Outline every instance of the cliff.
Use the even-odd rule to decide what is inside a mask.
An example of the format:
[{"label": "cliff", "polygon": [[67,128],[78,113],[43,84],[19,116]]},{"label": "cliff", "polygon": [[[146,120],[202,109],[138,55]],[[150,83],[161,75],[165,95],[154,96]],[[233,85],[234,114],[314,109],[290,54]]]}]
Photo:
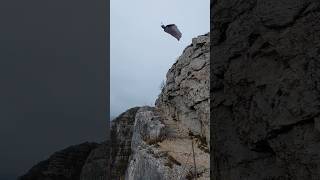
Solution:
[{"label": "cliff", "polygon": [[110,148],[111,146],[110,160],[110,164],[112,168],[111,171],[111,179],[116,179],[123,178],[125,174],[126,169],[128,165],[129,158],[131,154],[131,145],[135,120],[136,112],[138,111],[139,107],[135,107],[128,110],[120,115],[115,119],[111,122],[111,141]]},{"label": "cliff", "polygon": [[[208,143],[210,138],[209,123],[209,41],[209,34],[207,34],[193,39],[191,45],[186,48],[175,64],[171,67],[166,76],[166,81],[161,93],[155,103],[156,107],[140,107],[131,121],[130,131],[125,131],[130,135],[132,132],[130,151],[130,157],[125,153],[118,156],[126,159],[121,162],[128,162],[125,169],[121,168],[120,176],[112,177],[115,179],[124,178],[128,180],[149,179],[158,180],[189,179],[194,176],[194,166],[192,154],[192,141],[194,144],[195,158],[197,169],[197,173],[198,179],[209,179],[209,148]],[[118,169],[113,169],[113,171],[119,173]],[[121,140],[116,142],[121,144]],[[119,121],[115,124],[121,124]],[[116,155],[116,159],[120,158]]]},{"label": "cliff", "polygon": [[309,179],[320,179],[320,130],[319,126],[320,102],[319,70],[320,64],[320,39],[319,32],[320,2],[313,0],[248,0],[242,1],[234,0],[211,2],[211,28],[211,56],[212,57],[210,87],[212,123],[211,140],[213,148],[212,161],[212,174],[216,180],[224,180],[245,179],[249,180],[264,179],[288,179],[292,180]]},{"label": "cliff", "polygon": [[209,33],[192,39],[192,44],[187,47],[182,54],[168,72],[166,77],[167,79],[161,93],[155,103],[155,107],[135,107],[128,110],[120,115],[111,122],[111,138],[110,142],[105,142],[101,144],[91,143],[82,144],[70,147],[54,154],[47,160],[38,164],[34,167],[25,175],[20,178],[22,180],[31,180],[44,179],[53,180],[57,179],[62,180],[94,180],[109,179],[114,180],[125,179],[129,180],[150,179],[154,180],[191,179],[194,175],[194,164],[192,154],[193,149],[194,149],[198,180],[209,179],[209,142],[210,138],[209,123],[209,55],[210,51],[209,46]]}]

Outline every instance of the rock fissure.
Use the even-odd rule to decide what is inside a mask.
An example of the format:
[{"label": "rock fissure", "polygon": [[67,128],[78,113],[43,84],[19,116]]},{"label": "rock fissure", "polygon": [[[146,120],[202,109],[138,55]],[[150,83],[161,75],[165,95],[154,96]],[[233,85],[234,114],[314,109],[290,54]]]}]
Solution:
[{"label": "rock fissure", "polygon": [[287,133],[293,129],[294,128],[298,126],[302,126],[306,124],[314,123],[314,119],[316,118],[310,118],[308,119],[299,121],[295,123],[287,125],[281,126],[280,128],[276,129],[275,129],[271,131],[267,134],[267,139],[271,139],[275,138],[280,135],[283,134]]}]

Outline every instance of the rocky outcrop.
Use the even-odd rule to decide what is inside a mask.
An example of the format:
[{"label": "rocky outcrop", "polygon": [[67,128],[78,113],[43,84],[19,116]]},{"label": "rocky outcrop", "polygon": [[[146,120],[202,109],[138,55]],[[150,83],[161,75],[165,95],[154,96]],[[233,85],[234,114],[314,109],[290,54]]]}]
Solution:
[{"label": "rocky outcrop", "polygon": [[123,178],[128,165],[129,158],[131,154],[131,144],[133,133],[133,129],[135,121],[136,112],[138,111],[139,107],[135,107],[128,110],[120,115],[115,119],[111,122],[111,151],[110,155],[111,161],[110,159],[111,173],[111,179],[118,180]]},{"label": "rocky outcrop", "polygon": [[148,179],[158,180],[185,179],[190,179],[195,176],[193,159],[192,154],[192,145],[194,142],[194,147],[197,170],[196,174],[199,179],[209,179],[209,149],[208,144],[210,131],[209,130],[209,51],[209,33],[193,39],[191,45],[187,47],[167,74],[167,79],[161,93],[156,101],[156,107],[142,107],[136,113],[131,145],[132,152],[126,174],[125,179],[131,180]]},{"label": "rocky outcrop", "polygon": [[157,142],[163,141],[165,134],[165,125],[161,123],[160,118],[152,107],[141,107],[137,113],[134,128],[131,147],[133,151],[127,171],[126,176],[126,180],[147,179],[178,179],[178,174],[182,172],[181,166],[171,162],[167,153],[168,152],[161,151]]},{"label": "rocky outcrop", "polygon": [[[131,142],[133,134],[133,129],[136,113],[140,107],[132,108],[123,113],[111,122],[111,141],[106,141],[100,144],[94,143],[85,143],[78,145],[69,147],[61,151],[56,152],[48,159],[39,163],[28,171],[24,176],[20,177],[20,180],[102,180],[111,179],[118,180],[124,177],[128,164],[129,158],[131,154]],[[152,134],[152,132],[146,131],[146,133]]]},{"label": "rocky outcrop", "polygon": [[185,136],[190,133],[201,136],[208,144],[210,139],[209,118],[210,109],[209,102],[209,74],[210,60],[209,62],[210,47],[209,34],[207,34],[193,39],[191,45],[187,47],[174,65],[170,69],[167,74],[167,78],[166,83],[159,97],[156,101],[156,108],[160,111],[164,121],[175,134],[174,136]]},{"label": "rocky outcrop", "polygon": [[[107,179],[116,180],[122,179],[133,180],[170,180],[175,179],[180,180],[191,179],[197,176],[199,180],[209,180],[209,141],[210,137],[209,122],[209,33],[193,39],[191,45],[187,47],[167,74],[167,79],[161,93],[156,101],[156,107],[138,107],[132,108],[123,113],[111,122],[111,128],[110,141],[90,146],[84,155],[79,157],[77,153],[73,159],[73,152],[83,152],[82,151],[83,144],[72,148],[72,153],[64,153],[70,150],[63,150],[62,157],[57,153],[31,170],[25,177],[31,177],[30,180],[57,180],[55,179],[64,180],[103,180]],[[193,150],[194,152],[197,171],[194,170]],[[110,177],[107,177],[108,170],[111,170]],[[69,169],[66,173],[63,168]]]},{"label": "rocky outcrop", "polygon": [[[126,180],[149,179],[158,180],[185,179],[192,176],[193,172],[192,171],[193,163],[191,154],[192,150],[192,143],[193,137],[184,138],[178,137],[167,137],[167,126],[162,122],[162,118],[157,110],[151,107],[142,107],[137,111],[135,122],[131,146],[132,152],[129,165],[126,172]],[[199,170],[199,179],[208,179],[209,154],[198,146],[195,149],[197,164]],[[199,141],[195,144],[199,145]]]},{"label": "rocky outcrop", "polygon": [[212,161],[212,174],[216,180],[250,179],[286,179],[295,180],[320,178],[320,139],[319,120],[320,110],[320,88],[319,84],[320,74],[320,38],[319,29],[320,3],[315,0],[265,0],[229,0],[227,1],[211,1],[211,18],[212,22],[211,37],[211,97],[211,121],[212,129],[211,140],[213,152]]},{"label": "rocky outcrop", "polygon": [[98,147],[98,143],[83,143],[75,146],[71,146],[63,150],[59,151],[55,153],[46,160],[39,163],[33,167],[24,175],[17,179],[21,180],[73,180],[80,179],[80,175],[82,168],[85,163],[87,158],[92,150]]}]

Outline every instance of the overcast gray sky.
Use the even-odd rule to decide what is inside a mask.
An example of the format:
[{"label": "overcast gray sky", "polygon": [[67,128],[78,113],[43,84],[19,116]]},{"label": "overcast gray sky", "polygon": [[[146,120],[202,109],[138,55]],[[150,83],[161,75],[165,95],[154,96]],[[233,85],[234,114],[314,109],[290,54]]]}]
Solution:
[{"label": "overcast gray sky", "polygon": [[[209,32],[210,24],[210,0],[163,0],[159,1],[141,0],[111,0],[110,43],[111,71],[110,78],[110,99],[111,117],[117,116],[129,108],[136,106],[149,105],[153,105],[160,91],[160,83],[165,79],[166,73],[180,55],[185,47],[191,43],[192,38]],[[161,21],[165,24],[176,24],[182,33],[182,37],[179,42],[169,35],[165,33],[161,27]]]}]

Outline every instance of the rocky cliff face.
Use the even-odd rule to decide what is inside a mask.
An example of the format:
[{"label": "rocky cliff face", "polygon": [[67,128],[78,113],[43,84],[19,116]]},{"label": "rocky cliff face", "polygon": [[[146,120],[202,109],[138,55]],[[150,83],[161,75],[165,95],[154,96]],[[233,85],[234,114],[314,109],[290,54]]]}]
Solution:
[{"label": "rocky cliff face", "polygon": [[124,177],[128,165],[129,157],[131,153],[131,143],[136,112],[140,107],[136,107],[128,110],[112,121],[111,128],[111,141],[106,141],[100,144],[94,143],[85,143],[69,147],[61,151],[56,152],[46,160],[39,163],[29,170],[25,175],[20,177],[19,180],[108,180],[106,179],[118,180]]},{"label": "rocky cliff face", "polygon": [[199,135],[208,145],[210,140],[209,119],[210,108],[209,103],[209,58],[210,51],[209,34],[192,39],[192,44],[185,49],[183,53],[167,73],[167,79],[166,84],[162,90],[162,92],[156,102],[156,108],[160,111],[163,118],[168,127],[175,133],[175,136],[185,136],[191,133],[195,135]]},{"label": "rocky cliff face", "polygon": [[110,143],[111,150],[110,159],[111,157],[110,164],[112,169],[111,170],[111,179],[118,180],[123,178],[128,165],[129,158],[131,154],[131,145],[133,133],[133,129],[135,121],[136,112],[138,111],[139,107],[135,107],[130,109],[123,113],[114,120],[112,121],[111,128],[111,145]]},{"label": "rocky cliff face", "polygon": [[[209,179],[209,142],[210,136],[209,123],[209,33],[193,39],[191,45],[187,47],[177,61],[167,73],[167,79],[161,93],[156,101],[156,107],[136,107],[128,110],[112,121],[111,126],[111,141],[100,144],[87,144],[72,147],[57,153],[44,162],[40,163],[29,171],[22,179],[43,180],[78,180],[103,180],[107,179],[116,180],[122,179],[131,180],[139,180],[143,179],[150,180],[178,180],[191,179],[195,176],[200,180]],[[192,151],[192,150],[194,150],[197,171],[195,175]],[[106,177],[109,169],[111,171],[110,176]],[[64,169],[68,169],[67,173]]]},{"label": "rocky cliff face", "polygon": [[222,179],[226,180],[241,179],[253,180],[258,179],[320,179],[320,130],[319,126],[320,102],[320,88],[319,84],[320,74],[320,39],[319,32],[320,2],[315,0],[244,0],[230,0],[224,1],[220,0],[211,2],[211,18],[212,22],[211,37],[211,56],[212,60],[211,69],[211,95],[212,131],[211,140],[213,147],[212,165],[213,175],[217,180]]},{"label": "rocky cliff face", "polygon": [[143,107],[138,110],[135,117],[131,146],[132,151],[124,179],[132,180],[145,179],[161,180],[184,179],[191,179],[194,175],[194,165],[192,155],[192,144],[194,143],[195,158],[197,167],[197,173],[198,179],[209,179],[209,148],[208,143],[210,138],[209,123],[209,34],[207,34],[193,39],[192,44],[186,48],[177,61],[168,72],[166,82],[159,97],[156,101],[156,107]]}]

